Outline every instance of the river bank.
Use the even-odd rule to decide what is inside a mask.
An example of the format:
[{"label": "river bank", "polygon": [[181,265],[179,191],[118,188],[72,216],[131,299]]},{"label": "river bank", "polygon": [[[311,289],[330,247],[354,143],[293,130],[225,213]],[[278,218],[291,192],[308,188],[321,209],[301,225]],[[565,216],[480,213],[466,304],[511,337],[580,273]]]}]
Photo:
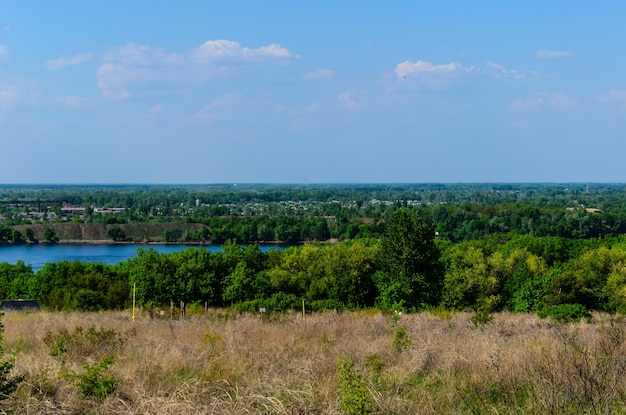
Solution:
[{"label": "river bank", "polygon": [[[203,246],[222,245],[223,242],[216,242],[210,239],[202,240],[184,240],[180,237],[172,239],[172,233],[180,235],[189,234],[197,234],[199,230],[207,227],[196,223],[172,222],[160,223],[101,224],[85,223],[60,223],[21,225],[12,226],[11,229],[19,233],[19,238],[14,242],[0,239],[0,246],[27,244],[52,244],[89,245],[140,245],[144,244],[165,245],[192,245]],[[119,228],[123,233],[123,237],[115,241],[108,232],[113,228]],[[269,240],[267,241],[259,241],[260,244],[286,244],[282,241]],[[27,238],[28,233],[32,233],[32,239]],[[54,240],[45,237],[54,235]],[[326,242],[333,243],[337,240],[330,240]]]}]

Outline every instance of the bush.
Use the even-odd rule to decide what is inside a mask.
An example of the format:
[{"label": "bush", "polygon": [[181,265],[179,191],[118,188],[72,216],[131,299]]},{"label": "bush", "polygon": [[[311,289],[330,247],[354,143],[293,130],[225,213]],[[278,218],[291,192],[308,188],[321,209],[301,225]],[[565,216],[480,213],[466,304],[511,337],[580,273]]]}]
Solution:
[{"label": "bush", "polygon": [[262,302],[268,311],[279,311],[298,310],[301,306],[301,301],[295,294],[276,293],[266,300]]},{"label": "bush", "polygon": [[583,305],[577,304],[560,304],[546,307],[537,313],[540,319],[550,318],[559,322],[577,322],[584,318],[587,322],[591,320],[591,316],[587,309]]},{"label": "bush", "polygon": [[399,326],[394,333],[393,343],[393,347],[396,352],[399,353],[408,348],[411,342],[407,331],[404,326]]},{"label": "bush", "polygon": [[81,289],[75,294],[74,299],[75,305],[77,309],[85,311],[98,311],[103,309],[106,301],[104,294],[100,292],[87,289]]},{"label": "bush", "polygon": [[375,403],[366,385],[361,373],[356,367],[356,363],[353,357],[342,357],[340,356],[337,361],[336,371],[337,377],[337,391],[340,401],[341,410],[348,415],[364,415],[373,413],[375,410]]},{"label": "bush", "polygon": [[316,312],[332,310],[341,311],[345,310],[345,305],[341,302],[336,300],[330,299],[324,300],[318,300],[311,302],[307,308],[311,311]]},{"label": "bush", "polygon": [[[11,394],[17,390],[23,379],[23,376],[19,375],[12,375],[13,370],[15,363],[15,354],[8,360],[4,360],[4,352],[2,343],[4,330],[2,323],[0,321],[0,401],[7,399]],[[0,313],[0,317],[4,314]]]},{"label": "bush", "polygon": [[74,380],[76,385],[81,391],[81,399],[93,397],[97,400],[103,400],[117,389],[118,381],[111,375],[105,376],[103,373],[113,364],[114,360],[113,356],[108,356],[93,364],[85,363],[81,366],[86,370],[82,373],[73,373],[69,376]]}]

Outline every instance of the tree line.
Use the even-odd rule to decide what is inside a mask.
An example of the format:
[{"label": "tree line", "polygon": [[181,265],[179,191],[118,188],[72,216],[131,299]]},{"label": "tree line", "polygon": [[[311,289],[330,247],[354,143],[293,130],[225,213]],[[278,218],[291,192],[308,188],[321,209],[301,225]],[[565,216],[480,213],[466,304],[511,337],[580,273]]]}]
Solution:
[{"label": "tree line", "polygon": [[63,310],[80,309],[89,310],[128,308],[132,285],[136,284],[137,301],[147,307],[163,307],[172,303],[216,307],[234,307],[242,311],[299,309],[303,299],[308,310],[379,308],[387,310],[419,310],[439,307],[452,310],[534,312],[560,305],[578,305],[587,310],[626,311],[626,237],[606,236],[588,239],[496,233],[483,238],[459,242],[435,236],[434,229],[412,209],[397,209],[386,221],[382,237],[354,239],[334,244],[309,244],[264,252],[256,245],[243,246],[227,240],[219,253],[199,247],[162,255],[152,249],[140,249],[134,257],[115,265],[74,261],[63,261],[46,264],[35,273],[27,263],[0,263],[0,298],[37,298],[44,307]]}]

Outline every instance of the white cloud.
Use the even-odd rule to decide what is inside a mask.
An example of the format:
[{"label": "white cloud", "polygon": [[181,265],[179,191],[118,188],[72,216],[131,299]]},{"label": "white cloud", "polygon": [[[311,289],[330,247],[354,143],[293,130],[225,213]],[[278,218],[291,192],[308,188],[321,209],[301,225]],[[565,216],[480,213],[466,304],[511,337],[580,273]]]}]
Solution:
[{"label": "white cloud", "polygon": [[543,59],[560,58],[566,58],[574,56],[574,54],[570,52],[566,51],[552,50],[553,51],[545,50],[539,50],[536,54],[537,58]]},{"label": "white cloud", "polygon": [[488,61],[486,65],[487,65],[488,70],[491,69],[495,70],[495,73],[492,75],[499,78],[501,77],[505,78],[522,79],[526,76],[515,69],[507,69],[502,65],[494,63],[495,62]]},{"label": "white cloud", "polygon": [[149,118],[155,118],[165,110],[166,106],[165,104],[159,104],[154,106],[149,110],[148,115]]},{"label": "white cloud", "polygon": [[229,117],[227,109],[235,106],[240,100],[238,94],[226,94],[203,106],[195,115],[191,117],[192,120],[206,122],[210,122]]},{"label": "white cloud", "polygon": [[339,106],[347,109],[353,111],[357,111],[364,108],[365,104],[356,100],[353,92],[346,91],[342,93],[337,96],[337,101]]},{"label": "white cloud", "polygon": [[3,45],[0,44],[0,58],[8,55],[11,51],[7,46]]},{"label": "white cloud", "polygon": [[577,101],[562,92],[551,93],[543,92],[534,97],[519,99],[511,103],[510,108],[513,110],[521,112],[531,112],[545,109],[560,110],[560,111],[574,109],[577,105]]},{"label": "white cloud", "polygon": [[334,71],[327,69],[326,69],[319,68],[312,71],[306,73],[303,78],[304,80],[321,79],[329,79],[333,78],[334,74]]},{"label": "white cloud", "polygon": [[213,75],[227,73],[228,63],[247,63],[251,64],[264,62],[277,63],[285,63],[296,57],[288,50],[277,44],[271,44],[254,49],[243,46],[236,42],[227,40],[209,40],[199,47],[184,53],[169,53],[160,48],[130,43],[105,53],[101,59],[103,63],[97,70],[98,85],[104,97],[112,99],[121,99],[130,97],[134,88],[139,84],[146,85],[157,84],[162,86],[166,84],[180,84],[198,82],[202,82]]},{"label": "white cloud", "polygon": [[598,101],[605,102],[625,101],[626,103],[626,90],[610,90],[603,96],[597,97]]},{"label": "white cloud", "polygon": [[219,61],[247,61],[251,62],[260,61],[287,61],[295,57],[289,50],[275,43],[255,49],[244,47],[238,42],[227,40],[219,39],[217,40],[209,40],[202,45],[191,52],[191,56],[195,59],[202,62]]},{"label": "white cloud", "polygon": [[97,71],[98,85],[104,97],[111,99],[122,99],[130,97],[130,93],[125,88],[126,79],[125,68],[119,64],[108,63],[101,66]]},{"label": "white cloud", "polygon": [[597,101],[605,103],[609,103],[618,104],[620,111],[626,111],[626,90],[621,90],[615,89],[613,90],[609,90],[605,95],[597,97]]},{"label": "white cloud", "polygon": [[11,86],[4,85],[0,85],[0,107],[8,107],[14,102],[17,97],[17,91],[15,87]]},{"label": "white cloud", "polygon": [[456,62],[452,62],[445,64],[434,64],[427,61],[420,60],[416,62],[406,61],[398,64],[394,70],[395,74],[397,80],[402,81],[413,82],[418,81],[421,85],[425,85],[433,87],[446,87],[456,79],[463,79],[463,77],[471,74],[475,76],[488,76],[493,78],[508,79],[522,79],[526,78],[527,74],[537,74],[534,72],[523,73],[516,69],[510,69],[500,64],[488,60],[485,66],[466,66]]},{"label": "white cloud", "polygon": [[420,76],[441,75],[446,76],[464,73],[471,71],[473,67],[466,67],[461,64],[455,62],[451,62],[447,64],[434,64],[430,62],[421,60],[414,62],[408,61],[408,60],[397,65],[394,71],[396,74],[398,79],[401,79],[413,76]]},{"label": "white cloud", "polygon": [[78,65],[83,63],[88,62],[92,59],[92,54],[88,53],[84,54],[80,54],[67,58],[61,58],[53,60],[45,61],[44,66],[49,70],[54,70],[59,69],[64,67]]},{"label": "white cloud", "polygon": [[166,53],[162,48],[158,48],[145,45],[140,45],[133,43],[129,43],[105,53],[102,60],[106,62],[112,62],[124,65],[149,66],[162,65],[167,65],[183,63],[184,58],[174,53]]},{"label": "white cloud", "polygon": [[88,103],[89,99],[87,98],[75,96],[62,96],[57,98],[57,102],[71,109],[77,110],[83,108]]}]

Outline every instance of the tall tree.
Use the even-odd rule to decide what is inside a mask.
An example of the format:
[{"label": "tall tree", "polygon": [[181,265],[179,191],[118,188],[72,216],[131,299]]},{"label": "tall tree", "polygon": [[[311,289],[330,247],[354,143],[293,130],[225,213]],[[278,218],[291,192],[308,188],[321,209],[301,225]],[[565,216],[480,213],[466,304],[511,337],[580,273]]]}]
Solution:
[{"label": "tall tree", "polygon": [[380,294],[379,300],[382,306],[416,309],[437,305],[440,298],[444,269],[440,260],[440,253],[434,242],[434,232],[420,219],[403,208],[394,212],[386,223],[384,234],[380,240],[380,249],[377,258],[380,268],[374,278]]}]

